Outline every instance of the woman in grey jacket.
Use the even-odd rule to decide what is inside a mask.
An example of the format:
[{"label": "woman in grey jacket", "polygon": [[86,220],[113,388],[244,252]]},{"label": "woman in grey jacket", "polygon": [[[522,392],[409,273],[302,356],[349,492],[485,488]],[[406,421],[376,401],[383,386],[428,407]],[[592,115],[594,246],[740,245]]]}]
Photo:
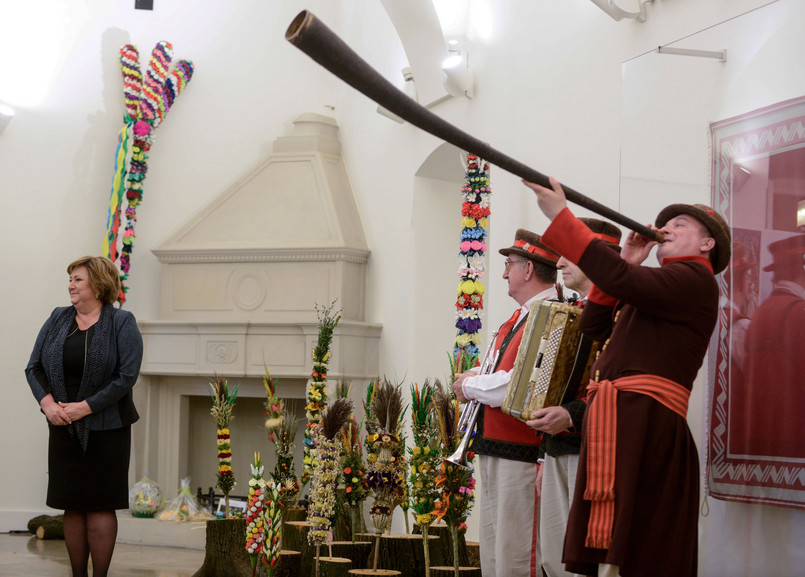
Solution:
[{"label": "woman in grey jacket", "polygon": [[92,555],[93,577],[106,577],[114,548],[117,531],[116,509],[128,508],[128,472],[131,438],[131,425],[139,418],[132,400],[132,389],[138,377],[143,351],[142,339],[133,314],[113,307],[121,288],[118,270],[108,258],[87,256],[68,265],[70,306],[56,308],[40,330],[26,370],[26,376],[33,394],[49,422],[48,483],[47,506],[65,510],[64,521],[65,540],[74,576],[88,576],[88,556]]}]

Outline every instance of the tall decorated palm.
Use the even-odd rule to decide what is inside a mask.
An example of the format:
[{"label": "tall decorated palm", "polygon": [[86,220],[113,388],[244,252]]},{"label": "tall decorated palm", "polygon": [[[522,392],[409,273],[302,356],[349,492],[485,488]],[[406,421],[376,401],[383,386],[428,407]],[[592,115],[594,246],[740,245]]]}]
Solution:
[{"label": "tall decorated palm", "polygon": [[315,305],[319,326],[319,330],[316,347],[313,351],[313,369],[307,394],[306,416],[308,420],[305,432],[302,484],[307,485],[313,470],[313,461],[312,452],[314,444],[315,430],[316,425],[320,423],[327,405],[327,369],[334,330],[341,317],[340,311],[334,311],[335,300],[327,307]]},{"label": "tall decorated palm", "polygon": [[367,418],[367,485],[374,495],[374,499],[370,513],[376,534],[376,541],[373,568],[377,569],[380,535],[390,527],[393,511],[405,497],[405,474],[407,463],[404,452],[402,421],[404,409],[399,385],[394,385],[385,379],[375,384],[370,412],[371,418]]},{"label": "tall decorated palm", "polygon": [[433,397],[434,389],[427,380],[421,388],[416,384],[411,386],[413,446],[409,451],[411,456],[410,471],[410,501],[415,521],[419,525],[423,537],[426,577],[430,577],[430,559],[428,530],[435,518],[433,511],[439,492],[436,486],[436,477],[440,470],[441,455],[439,438],[434,414]]},{"label": "tall decorated palm", "polygon": [[282,506],[286,508],[295,505],[299,497],[300,488],[294,465],[293,451],[296,432],[300,419],[291,411],[287,409],[283,401],[276,396],[276,388],[277,380],[271,376],[267,365],[263,381],[266,392],[265,413],[265,428],[269,439],[275,446],[277,457],[277,462],[272,477],[280,493],[280,499]]},{"label": "tall decorated palm", "polygon": [[337,399],[326,411],[320,423],[315,429],[315,442],[313,454],[313,467],[308,520],[312,525],[307,537],[316,549],[316,575],[319,576],[319,551],[322,544],[332,541],[332,522],[336,512],[335,508],[336,504],[335,493],[340,470],[340,447],[341,441],[340,432],[352,412],[352,403],[347,399]]},{"label": "tall decorated palm", "polygon": [[297,429],[301,420],[294,412],[285,409],[282,421],[268,436],[275,445],[277,460],[272,478],[279,492],[279,499],[284,510],[297,504],[300,492],[300,485],[294,462],[294,441]]},{"label": "tall decorated palm", "polygon": [[[471,468],[458,465],[443,459],[441,466],[441,472],[437,475],[435,484],[440,493],[434,504],[433,514],[440,520],[444,520],[448,526],[452,539],[455,576],[459,577],[458,537],[460,532],[466,530],[466,521],[474,501],[475,480]],[[444,455],[451,455],[458,447],[461,441],[461,434],[457,427],[460,414],[459,403],[452,391],[447,391],[440,385],[434,388],[433,401],[439,437]],[[474,458],[474,453],[468,452],[466,460],[469,464]]]},{"label": "tall decorated palm", "polygon": [[366,465],[363,458],[361,442],[361,431],[362,427],[352,414],[342,430],[342,457],[341,466],[343,502],[349,513],[351,538],[353,544],[356,540],[356,535],[362,526],[362,507],[368,493],[368,488],[366,484]]},{"label": "tall decorated palm", "polygon": [[277,568],[281,553],[281,542],[282,512],[284,508],[280,501],[280,491],[274,480],[266,481],[266,491],[265,504],[263,512],[264,537],[262,543],[260,558],[266,569],[267,577],[272,577]]},{"label": "tall decorated palm", "polygon": [[266,500],[266,482],[263,478],[264,468],[261,461],[259,452],[255,452],[253,462],[250,466],[252,476],[249,483],[248,507],[245,515],[246,527],[246,550],[250,559],[252,577],[255,576],[257,564],[262,551],[262,546],[265,536],[264,512]]},{"label": "tall decorated palm", "polygon": [[236,481],[231,464],[232,452],[229,426],[233,418],[232,411],[238,392],[238,385],[231,392],[228,386],[227,380],[216,375],[210,384],[212,404],[211,413],[217,427],[218,470],[216,486],[221,489],[225,500],[225,517],[229,517],[230,512],[229,501],[229,494],[235,485]]}]

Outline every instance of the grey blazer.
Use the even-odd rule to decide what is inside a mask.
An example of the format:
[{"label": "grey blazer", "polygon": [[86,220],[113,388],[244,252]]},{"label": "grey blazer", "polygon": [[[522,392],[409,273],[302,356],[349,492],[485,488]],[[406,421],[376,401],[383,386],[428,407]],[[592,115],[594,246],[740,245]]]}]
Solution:
[{"label": "grey blazer", "polygon": [[[131,391],[138,378],[143,352],[143,342],[134,316],[131,312],[115,308],[112,317],[112,329],[104,359],[102,384],[88,395],[86,399],[92,413],[84,418],[90,430],[110,430],[129,425],[137,421],[139,417],[132,399]],[[41,359],[42,349],[49,332],[55,321],[65,310],[73,307],[57,307],[41,328],[25,371],[30,388],[38,403],[51,391],[47,370]]]}]

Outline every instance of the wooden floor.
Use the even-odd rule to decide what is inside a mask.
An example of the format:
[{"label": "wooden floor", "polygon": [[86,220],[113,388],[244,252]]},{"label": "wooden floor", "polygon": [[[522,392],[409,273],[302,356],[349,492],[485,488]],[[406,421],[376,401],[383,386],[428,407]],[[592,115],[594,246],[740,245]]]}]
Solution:
[{"label": "wooden floor", "polygon": [[[70,577],[71,573],[66,549],[63,540],[40,540],[27,533],[0,533],[0,577]],[[109,575],[111,577],[191,577],[203,563],[205,551],[190,549],[129,545],[117,543]]]}]

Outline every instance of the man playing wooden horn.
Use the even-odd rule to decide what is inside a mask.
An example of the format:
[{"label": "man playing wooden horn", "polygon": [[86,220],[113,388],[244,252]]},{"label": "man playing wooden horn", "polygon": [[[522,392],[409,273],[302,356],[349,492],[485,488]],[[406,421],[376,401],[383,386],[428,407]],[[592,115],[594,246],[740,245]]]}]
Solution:
[{"label": "man playing wooden horn", "polygon": [[[575,488],[581,442],[581,427],[586,407],[586,383],[571,383],[561,405],[546,407],[537,411],[532,420],[527,421],[528,426],[544,433],[540,447],[546,455],[537,482],[540,495],[539,518],[540,543],[543,568],[548,577],[570,577],[574,574],[565,571],[562,562],[562,553],[570,506]],[[592,283],[579,267],[564,256],[557,261],[557,268],[561,272],[564,286],[577,292],[575,305],[585,306]],[[621,230],[611,223],[593,218],[579,218],[595,235],[616,251],[620,253]]]},{"label": "man playing wooden horn", "polygon": [[544,243],[578,265],[593,282],[579,328],[591,338],[604,343],[588,389],[589,403],[584,419],[577,483],[566,535],[563,560],[567,570],[585,575],[674,577],[696,576],[699,481],[698,453],[686,421],[687,404],[694,379],[702,363],[717,318],[718,289],[714,276],[725,268],[730,258],[730,231],[724,219],[707,206],[675,204],[662,209],[654,224],[666,239],[658,248],[659,268],[640,266],[656,243],[631,231],[619,256],[569,212],[560,183],[551,178],[551,189],[525,182],[536,193],[539,207],[552,222],[542,238]]},{"label": "man playing wooden horn", "polygon": [[482,574],[487,577],[528,577],[540,574],[541,557],[539,548],[536,512],[536,479],[538,470],[539,440],[524,422],[503,413],[501,409],[530,308],[537,300],[556,300],[556,263],[559,256],[543,245],[538,234],[518,228],[513,246],[499,250],[506,258],[503,276],[508,282],[508,294],[520,305],[513,315],[500,329],[496,337],[492,374],[481,375],[471,371],[456,376],[453,389],[461,403],[475,398],[482,404],[472,450],[480,454],[481,506],[480,554]]}]

